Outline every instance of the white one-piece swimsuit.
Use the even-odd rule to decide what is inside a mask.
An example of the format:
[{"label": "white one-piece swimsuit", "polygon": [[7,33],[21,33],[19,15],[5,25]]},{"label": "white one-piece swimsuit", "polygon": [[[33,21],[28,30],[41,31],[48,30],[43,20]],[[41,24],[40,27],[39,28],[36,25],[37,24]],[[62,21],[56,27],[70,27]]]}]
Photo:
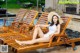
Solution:
[{"label": "white one-piece swimsuit", "polygon": [[50,35],[55,33],[57,29],[56,25],[54,24],[53,26],[49,26],[49,30],[48,33],[44,34],[44,37],[49,37]]}]

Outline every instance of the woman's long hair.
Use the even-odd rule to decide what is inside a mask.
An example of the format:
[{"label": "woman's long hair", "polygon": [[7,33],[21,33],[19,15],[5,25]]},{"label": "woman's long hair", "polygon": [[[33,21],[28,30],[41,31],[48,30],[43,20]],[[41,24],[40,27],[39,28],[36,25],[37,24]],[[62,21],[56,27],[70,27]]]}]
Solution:
[{"label": "woman's long hair", "polygon": [[54,25],[54,21],[53,20],[54,16],[56,16],[58,19],[56,25],[56,27],[59,23],[59,17],[56,15],[53,15],[52,18],[50,26]]}]

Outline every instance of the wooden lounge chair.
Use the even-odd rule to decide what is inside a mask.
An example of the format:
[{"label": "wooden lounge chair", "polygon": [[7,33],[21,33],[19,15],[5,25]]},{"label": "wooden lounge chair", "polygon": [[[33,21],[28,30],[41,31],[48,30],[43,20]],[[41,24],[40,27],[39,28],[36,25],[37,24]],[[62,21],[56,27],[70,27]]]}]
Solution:
[{"label": "wooden lounge chair", "polygon": [[30,10],[26,17],[23,19],[23,23],[21,27],[20,28],[20,33],[25,32],[23,33],[27,32],[29,32],[27,31],[31,28],[30,27],[34,25],[34,21],[35,19],[38,15],[38,11],[32,10]]},{"label": "wooden lounge chair", "polygon": [[[5,39],[5,37],[8,37],[9,39],[6,40],[2,40],[2,41],[4,44],[8,44],[8,45],[14,43],[15,41],[13,41],[13,39],[11,39],[10,37],[13,37],[14,39],[16,38],[14,38],[16,36],[16,34],[19,34],[20,35],[24,33],[19,33],[17,32],[17,33],[12,33],[12,35],[11,34],[7,34],[10,35],[10,37],[6,35],[3,36],[3,35],[1,35],[1,38],[4,38]],[[47,18],[48,17],[48,13],[47,12],[43,12],[38,21],[37,24],[48,24],[48,19]],[[33,31],[34,29],[27,32],[26,32],[26,35],[25,36],[27,35],[27,37],[30,37],[29,39],[32,39],[32,34],[33,34]],[[33,22],[30,24],[31,27],[33,25]],[[28,27],[29,28],[29,26],[28,26],[29,24],[28,25],[25,24],[27,28]],[[47,29],[43,28],[43,31],[45,31]],[[27,14],[29,16],[29,14]],[[28,17],[26,17],[27,19]],[[14,37],[13,35],[15,35]],[[21,37],[20,39],[22,39]],[[30,35],[28,36],[28,35]],[[32,10],[31,10],[32,11]],[[34,19],[33,19],[34,20]],[[24,24],[24,23],[23,23]],[[45,29],[45,30],[44,29]],[[13,42],[12,41],[13,41]]]},{"label": "wooden lounge chair", "polygon": [[49,47],[50,47],[54,37],[59,36],[57,39],[57,42],[60,42],[63,36],[65,41],[65,38],[69,38],[68,37],[65,31],[67,26],[69,23],[72,17],[69,17],[65,16],[67,17],[64,16],[62,17],[61,17],[63,21],[63,23],[61,25],[61,30],[60,34],[55,34],[51,39],[49,43]]},{"label": "wooden lounge chair", "polygon": [[[25,35],[17,33],[2,33],[4,34],[0,34],[0,44],[1,44],[13,43],[14,41],[14,39],[22,40],[26,40],[31,38],[25,36]],[[7,42],[8,43],[6,43],[6,42]]]},{"label": "wooden lounge chair", "polygon": [[[20,24],[23,24],[23,25],[26,24],[29,29],[28,25],[33,25],[33,21],[34,21],[34,19],[36,18],[37,15],[38,15],[38,12],[34,10],[30,10],[27,15],[25,16],[25,18],[23,19],[23,22],[20,23]],[[9,39],[9,36],[6,36],[6,33],[5,36],[2,36],[1,38],[5,38],[5,37],[8,37],[8,39],[7,40],[3,40],[4,43],[12,41],[13,39]],[[12,33],[12,35],[9,34],[8,35],[10,35],[10,37],[12,36],[13,38],[16,39],[14,38],[15,36],[13,36],[13,35],[16,35],[18,36],[22,34],[18,32],[14,33],[14,31],[12,30],[13,33]],[[19,34],[17,35],[17,33]],[[25,35],[26,36],[26,35]]]},{"label": "wooden lounge chair", "polygon": [[[26,15],[22,17],[24,18],[19,19],[19,17],[20,15],[20,17],[23,15],[20,14],[22,14],[24,13],[19,14],[19,16],[17,16],[18,18],[15,19],[11,26],[13,27],[8,28],[12,30],[10,31],[17,31],[15,32],[19,31],[19,29],[21,26],[26,24],[27,25],[33,25],[33,22],[36,17],[37,17],[38,13],[38,12],[34,10],[30,10],[26,12],[28,13],[25,14]],[[24,9],[23,13],[25,11]],[[28,29],[28,26],[27,27]]]},{"label": "wooden lounge chair", "polygon": [[13,29],[19,25],[19,22],[21,22],[23,18],[28,11],[27,9],[19,9],[18,13],[17,13],[15,18],[14,19],[14,20],[11,25],[7,27],[5,26],[2,27],[2,31],[0,32],[7,33],[12,31],[8,29]]},{"label": "wooden lounge chair", "polygon": [[[37,23],[38,24],[48,24],[47,18],[48,14],[49,13],[43,12]],[[13,38],[12,40],[10,39],[6,39],[8,40],[3,40],[4,44],[10,44],[15,42],[14,40],[12,43]],[[29,39],[31,39],[33,32],[33,31],[34,29],[27,32],[26,33],[25,37],[27,34],[27,37],[30,37]],[[1,37],[4,38],[7,36],[8,38],[10,37],[6,35]],[[18,34],[16,33],[17,34],[14,33],[13,32],[11,36],[14,35]],[[30,24],[26,25],[25,23],[26,27],[30,28],[29,27],[28,25]],[[29,25],[32,26],[33,24],[32,25],[33,22]],[[20,34],[24,34],[22,33],[18,33],[20,35]],[[16,36],[12,37],[14,38]],[[27,17],[26,16],[26,18],[27,18]],[[23,24],[24,24],[24,23],[23,22]],[[44,30],[44,29],[43,28],[43,30]],[[30,36],[28,36],[28,35],[29,35]]]},{"label": "wooden lounge chair", "polygon": [[[31,45],[26,45],[22,46],[17,44],[18,43],[10,44],[8,45],[12,47],[10,48],[12,48],[14,52],[20,53],[21,52],[33,50],[41,48],[46,48],[55,46],[63,44],[68,44],[73,46],[74,47],[75,46],[74,42],[78,41],[80,41],[80,38],[76,39],[77,40],[75,41],[74,41],[75,39],[70,39],[68,38],[66,33],[65,32],[66,28],[69,23],[69,22],[71,19],[71,17],[64,17],[66,18],[62,18],[65,20],[63,24],[61,24],[61,33],[59,34],[54,34],[51,38],[49,43],[38,43]],[[54,37],[56,37],[55,41],[53,41]],[[68,18],[68,19],[67,20],[67,18]],[[27,40],[26,39],[26,41],[27,41]]]},{"label": "wooden lounge chair", "polygon": [[[47,25],[48,23],[48,13],[47,12],[43,12],[37,23],[38,24],[42,24]],[[42,30],[45,34],[47,32],[47,28],[45,27],[43,27]]]},{"label": "wooden lounge chair", "polygon": [[[47,19],[48,13],[44,12],[43,12],[41,16],[39,18],[37,24],[47,24],[48,23]],[[20,29],[21,29],[20,32],[21,33],[25,34],[27,32],[30,32],[31,28],[32,30],[34,26],[33,24],[28,25],[30,24],[26,25],[28,24],[24,24]],[[21,30],[24,28],[25,30]],[[28,28],[27,31],[26,30],[26,28]],[[42,23],[42,21],[43,21],[43,22]],[[31,30],[31,32],[32,32],[32,31]],[[27,33],[27,34],[28,34],[29,33]]]},{"label": "wooden lounge chair", "polygon": [[[43,12],[39,18],[36,24],[44,24],[45,25],[45,24],[48,24],[48,18],[47,17],[48,17],[48,13],[47,12]],[[34,30],[34,25],[29,25],[30,26],[30,29],[29,28],[27,32],[29,32],[29,34],[31,34],[31,36],[33,35],[31,33],[33,33],[33,30]],[[46,28],[45,27],[41,29],[43,30],[44,33],[46,31]],[[25,32],[23,32],[24,30],[21,30],[21,33],[25,34],[26,33],[26,31]],[[22,26],[22,28],[24,28],[25,30],[26,26],[24,27]],[[33,29],[31,30],[31,29]],[[28,33],[26,35],[28,34]],[[32,28],[31,28],[32,27]]]},{"label": "wooden lounge chair", "polygon": [[16,15],[16,16],[13,22],[12,23],[10,28],[14,30],[14,29],[18,27],[20,22],[22,22],[22,20],[24,17],[28,12],[28,10],[26,9],[20,9]]}]

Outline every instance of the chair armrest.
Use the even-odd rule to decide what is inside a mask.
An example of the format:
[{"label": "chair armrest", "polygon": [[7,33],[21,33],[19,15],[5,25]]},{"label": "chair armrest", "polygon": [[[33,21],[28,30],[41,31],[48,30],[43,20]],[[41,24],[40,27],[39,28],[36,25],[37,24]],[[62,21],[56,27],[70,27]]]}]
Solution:
[{"label": "chair armrest", "polygon": [[33,29],[34,26],[32,25],[23,24],[19,29],[21,34],[22,31],[25,31],[21,29],[27,29],[25,28],[29,29],[26,31],[30,30],[31,27]]},{"label": "chair armrest", "polygon": [[48,47],[50,47],[52,43],[52,41],[54,38],[55,37],[63,37],[63,35],[59,34],[54,34],[50,39]]},{"label": "chair armrest", "polygon": [[52,39],[53,41],[54,37],[58,37],[57,43],[58,42],[60,41],[60,37],[66,37],[67,39],[67,34],[54,34],[50,39],[48,47],[50,47],[52,43]]}]

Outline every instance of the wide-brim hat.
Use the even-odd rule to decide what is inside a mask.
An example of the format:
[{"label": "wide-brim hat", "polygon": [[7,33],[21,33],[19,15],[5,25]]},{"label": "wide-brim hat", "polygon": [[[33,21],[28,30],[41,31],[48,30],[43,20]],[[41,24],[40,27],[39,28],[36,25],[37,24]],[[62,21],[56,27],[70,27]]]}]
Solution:
[{"label": "wide-brim hat", "polygon": [[53,11],[54,12],[50,12],[48,15],[48,22],[52,23],[51,22],[52,16],[54,15],[58,16],[60,24],[64,22],[62,21],[61,17],[57,14],[59,13],[57,13]]}]

